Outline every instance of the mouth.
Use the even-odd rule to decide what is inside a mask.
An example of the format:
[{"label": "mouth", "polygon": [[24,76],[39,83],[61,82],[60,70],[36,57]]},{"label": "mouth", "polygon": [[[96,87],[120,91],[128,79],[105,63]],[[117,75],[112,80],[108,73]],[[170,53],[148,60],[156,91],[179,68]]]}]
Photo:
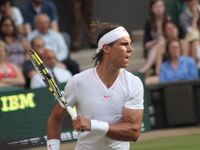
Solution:
[{"label": "mouth", "polygon": [[124,56],[126,57],[124,58],[129,60],[130,56]]}]

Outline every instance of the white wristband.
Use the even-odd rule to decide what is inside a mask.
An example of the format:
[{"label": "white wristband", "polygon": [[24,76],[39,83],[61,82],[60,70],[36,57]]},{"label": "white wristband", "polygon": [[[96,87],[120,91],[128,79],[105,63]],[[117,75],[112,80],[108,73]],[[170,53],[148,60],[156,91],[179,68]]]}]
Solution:
[{"label": "white wristband", "polygon": [[109,129],[109,124],[107,122],[96,120],[91,120],[91,132],[95,132],[96,136],[97,135],[105,136],[107,133]]},{"label": "white wristband", "polygon": [[60,150],[60,140],[56,139],[51,139],[47,141],[47,150]]}]

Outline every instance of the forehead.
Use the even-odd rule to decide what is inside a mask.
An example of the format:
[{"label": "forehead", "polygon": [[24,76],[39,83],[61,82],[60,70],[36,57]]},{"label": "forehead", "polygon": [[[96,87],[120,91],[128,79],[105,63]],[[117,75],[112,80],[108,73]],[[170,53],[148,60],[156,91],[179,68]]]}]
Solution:
[{"label": "forehead", "polygon": [[179,42],[177,41],[173,41],[170,43],[170,47],[176,46],[180,46]]},{"label": "forehead", "polygon": [[130,36],[125,36],[121,38],[116,41],[115,43],[122,42],[130,42],[130,44],[132,40],[131,40]]}]

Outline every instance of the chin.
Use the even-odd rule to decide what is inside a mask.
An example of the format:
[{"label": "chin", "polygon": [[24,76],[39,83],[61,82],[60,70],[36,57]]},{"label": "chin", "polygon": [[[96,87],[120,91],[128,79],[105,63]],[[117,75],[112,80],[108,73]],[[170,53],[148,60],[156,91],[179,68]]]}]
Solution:
[{"label": "chin", "polygon": [[128,66],[128,64],[126,64],[121,67],[122,68],[127,68]]}]

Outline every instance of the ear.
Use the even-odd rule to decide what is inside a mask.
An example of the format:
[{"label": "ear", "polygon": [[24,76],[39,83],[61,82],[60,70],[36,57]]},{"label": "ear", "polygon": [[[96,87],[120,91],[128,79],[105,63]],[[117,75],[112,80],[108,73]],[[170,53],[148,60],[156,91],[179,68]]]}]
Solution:
[{"label": "ear", "polygon": [[104,53],[109,53],[110,51],[110,46],[108,45],[104,45],[102,49],[103,49]]}]

